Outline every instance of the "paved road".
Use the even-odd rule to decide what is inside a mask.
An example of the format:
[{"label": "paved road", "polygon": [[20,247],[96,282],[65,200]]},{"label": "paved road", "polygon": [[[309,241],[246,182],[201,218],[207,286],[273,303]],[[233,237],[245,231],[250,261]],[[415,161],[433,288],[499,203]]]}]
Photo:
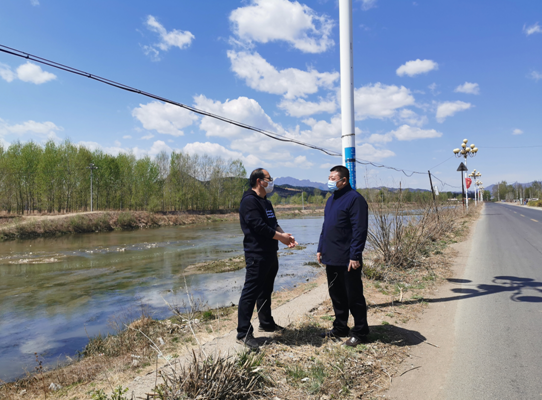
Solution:
[{"label": "paved road", "polygon": [[485,204],[483,215],[476,228],[463,279],[458,281],[458,287],[453,290],[458,297],[455,322],[455,343],[451,365],[440,398],[452,400],[505,399],[542,399],[542,211],[497,203]]}]

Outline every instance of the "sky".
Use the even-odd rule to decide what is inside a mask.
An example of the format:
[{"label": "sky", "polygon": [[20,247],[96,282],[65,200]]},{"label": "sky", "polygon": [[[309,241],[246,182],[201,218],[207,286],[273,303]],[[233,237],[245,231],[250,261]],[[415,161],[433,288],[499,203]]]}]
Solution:
[{"label": "sky", "polygon": [[[337,0],[290,1],[286,0],[200,1],[139,1],[98,0],[91,2],[32,0],[4,0],[0,5],[0,44],[119,82],[179,102],[291,138],[341,152],[339,9]],[[460,162],[451,152],[465,139],[479,147],[478,155],[468,159],[468,168],[480,170],[485,187],[502,180],[526,182],[542,178],[540,158],[542,142],[540,127],[542,118],[542,2],[503,0],[353,0],[354,105],[356,124],[356,151],[358,160],[378,163],[404,170],[434,173],[440,190],[456,190],[462,181],[456,170]],[[176,151],[242,160],[248,172],[257,167],[265,167],[273,177],[289,176],[325,183],[330,168],[343,160],[290,143],[285,143],[166,104],[30,61],[0,52],[0,139],[5,147],[14,141],[43,143],[50,139],[60,142],[66,140],[110,153],[131,152],[138,157]],[[389,169],[357,165],[357,187],[378,185],[429,188],[428,175],[415,174],[410,177]]]}]

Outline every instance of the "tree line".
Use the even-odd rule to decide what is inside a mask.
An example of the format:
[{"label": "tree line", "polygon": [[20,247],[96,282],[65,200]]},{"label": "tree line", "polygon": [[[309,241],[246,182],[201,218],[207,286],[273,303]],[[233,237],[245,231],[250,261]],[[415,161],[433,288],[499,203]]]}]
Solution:
[{"label": "tree line", "polygon": [[509,184],[505,181],[501,181],[493,187],[492,192],[493,198],[498,201],[503,200],[509,201],[522,199],[537,198],[542,198],[542,182],[538,181],[534,181],[528,186],[517,183],[513,184]]},{"label": "tree line", "polygon": [[42,146],[32,141],[25,143],[16,142],[5,148],[0,145],[0,210],[18,214],[34,212],[60,213],[64,212],[85,211],[90,209],[90,196],[91,174],[88,168],[91,162],[98,168],[93,171],[93,206],[94,210],[203,211],[208,210],[231,209],[238,207],[243,191],[247,189],[246,170],[240,160],[227,160],[206,155],[192,155],[180,151],[169,154],[162,152],[153,158],[147,156],[139,158],[130,153],[121,153],[115,156],[80,145],[76,145],[67,140],[59,144],[49,141]]}]

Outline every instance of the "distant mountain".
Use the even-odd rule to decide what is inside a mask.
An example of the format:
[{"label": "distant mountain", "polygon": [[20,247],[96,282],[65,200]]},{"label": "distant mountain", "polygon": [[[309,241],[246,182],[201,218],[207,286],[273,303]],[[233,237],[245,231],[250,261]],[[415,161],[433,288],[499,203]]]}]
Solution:
[{"label": "distant mountain", "polygon": [[312,181],[305,179],[301,180],[291,177],[280,177],[274,179],[275,185],[289,185],[295,187],[308,187],[317,188],[321,190],[327,190],[327,183],[312,182]]},{"label": "distant mountain", "polygon": [[[327,183],[314,182],[307,179],[300,180],[292,177],[280,177],[274,179],[275,186],[282,186],[286,189],[295,190],[300,190],[303,188],[316,188],[328,192]],[[378,187],[372,187],[368,189],[374,190],[387,189],[388,191],[395,192],[399,191],[399,188],[394,188],[382,186]],[[426,192],[431,190],[426,189],[412,188],[404,188],[401,190],[408,190],[412,192]],[[364,188],[358,187],[358,189],[366,189]]]}]

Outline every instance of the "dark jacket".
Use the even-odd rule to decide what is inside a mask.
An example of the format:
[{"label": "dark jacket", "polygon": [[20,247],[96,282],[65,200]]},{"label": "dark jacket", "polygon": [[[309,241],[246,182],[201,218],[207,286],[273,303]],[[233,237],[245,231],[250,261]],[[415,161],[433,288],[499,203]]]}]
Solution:
[{"label": "dark jacket", "polygon": [[243,242],[245,252],[252,253],[276,253],[278,249],[278,241],[273,239],[278,227],[278,222],[276,218],[272,204],[266,197],[261,198],[254,190],[250,189],[244,193],[240,205],[239,211],[241,228],[245,236]]},{"label": "dark jacket", "polygon": [[348,185],[341,189],[336,191],[328,200],[325,207],[324,216],[324,221],[317,251],[321,254],[323,264],[337,266],[348,266],[350,260],[354,260],[362,262],[362,253],[364,249],[367,237],[368,227],[368,205],[364,198],[348,184]]}]

